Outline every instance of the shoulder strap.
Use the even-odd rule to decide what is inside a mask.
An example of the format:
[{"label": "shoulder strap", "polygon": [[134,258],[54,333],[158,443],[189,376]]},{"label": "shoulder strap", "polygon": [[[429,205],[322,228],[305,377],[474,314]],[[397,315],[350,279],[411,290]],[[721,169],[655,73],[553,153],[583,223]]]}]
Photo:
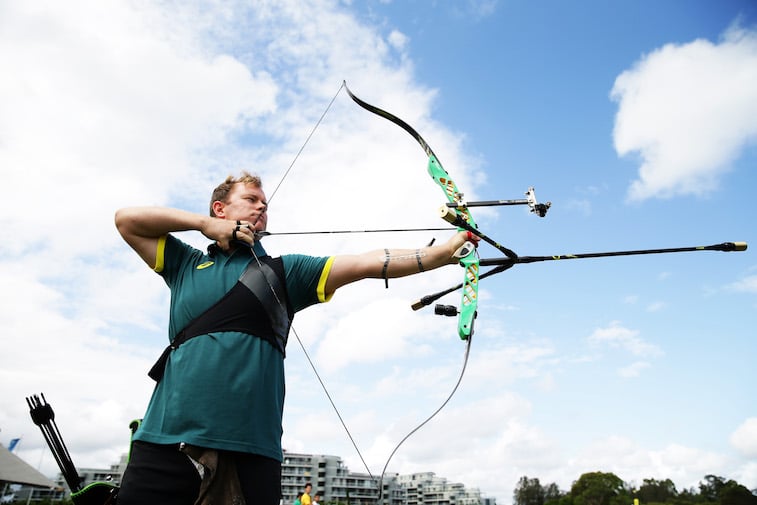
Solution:
[{"label": "shoulder strap", "polygon": [[284,355],[291,323],[294,313],[287,299],[284,278],[283,261],[279,258],[271,258],[267,256],[260,258],[260,263],[254,260],[249,263],[237,282],[226,295],[192,321],[174,337],[147,374],[157,382],[161,381],[170,353],[191,338],[214,332],[227,331],[237,331],[266,340]]},{"label": "shoulder strap", "polygon": [[[239,280],[256,298],[262,305],[266,315],[268,316],[271,328],[276,339],[277,348],[284,354],[292,319],[291,312],[287,307],[287,300],[286,293],[282,279],[284,275],[282,258],[271,259],[265,256],[260,262],[252,261],[245,270]],[[281,275],[277,275],[272,265],[279,267]]]}]

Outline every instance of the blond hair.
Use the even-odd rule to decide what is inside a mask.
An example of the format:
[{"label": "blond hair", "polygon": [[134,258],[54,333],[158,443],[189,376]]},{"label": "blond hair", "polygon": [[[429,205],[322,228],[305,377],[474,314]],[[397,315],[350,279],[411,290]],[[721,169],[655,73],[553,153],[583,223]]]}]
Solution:
[{"label": "blond hair", "polygon": [[215,188],[212,194],[209,207],[210,217],[216,217],[213,208],[213,203],[216,201],[227,203],[228,195],[234,185],[241,183],[244,184],[252,184],[258,188],[262,188],[262,181],[260,177],[256,175],[253,175],[246,171],[242,171],[239,177],[235,177],[231,175],[227,176],[224,182]]}]

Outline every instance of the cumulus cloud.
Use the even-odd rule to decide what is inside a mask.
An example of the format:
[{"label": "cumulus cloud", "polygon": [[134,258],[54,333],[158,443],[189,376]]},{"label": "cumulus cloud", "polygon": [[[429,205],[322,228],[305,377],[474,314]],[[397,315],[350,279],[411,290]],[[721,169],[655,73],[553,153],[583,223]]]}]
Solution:
[{"label": "cumulus cloud", "polygon": [[611,347],[620,348],[636,356],[647,356],[656,357],[662,355],[663,351],[657,345],[650,343],[639,337],[639,332],[622,326],[619,321],[613,321],[608,327],[602,328],[598,328],[588,337],[588,341],[595,344],[604,344]]},{"label": "cumulus cloud", "polygon": [[[245,2],[225,8],[204,3],[85,2],[76,0],[62,4],[13,3],[3,6],[0,21],[0,225],[7,239],[0,246],[0,316],[4,329],[0,368],[0,422],[4,433],[30,433],[24,396],[43,391],[54,405],[77,465],[110,465],[127,447],[129,421],[143,413],[153,385],[145,373],[166,342],[167,289],[120,239],[113,225],[114,210],[125,205],[166,205],[205,213],[210,185],[243,168],[259,171],[266,181],[277,181],[345,77],[354,76],[354,88],[367,98],[405,110],[403,116],[443,143],[462,185],[476,191],[475,165],[464,158],[460,138],[429,118],[435,91],[414,84],[403,52],[407,39],[398,31],[384,37],[331,1],[279,2],[268,10]],[[274,200],[271,225],[279,230],[337,228],[396,226],[397,214],[386,209],[403,209],[406,226],[428,226],[427,211],[438,203],[439,193],[420,168],[425,156],[412,139],[399,129],[360,110],[342,93],[330,117],[299,162],[296,184],[290,179]],[[398,280],[387,293],[379,281],[351,292],[347,289],[321,310],[305,311],[295,322],[306,344],[321,341],[320,363],[325,371],[404,354],[410,358],[429,350],[424,338],[410,339],[409,332],[428,334],[407,306],[408,292],[457,281],[460,273],[451,269],[409,282]],[[365,236],[328,240],[312,236],[303,252],[302,240],[266,239],[270,253],[301,252],[324,254],[369,250],[388,245],[385,237]],[[304,195],[338,195],[339,203],[318,201],[319,212],[281,212],[277,209],[303,209]],[[37,461],[44,444],[38,433],[27,436],[20,455]],[[391,191],[377,191],[377,184],[366,183],[366,174],[382,172],[382,180],[404,180]],[[91,409],[105,415],[97,419],[99,443],[109,454],[91,451]],[[206,244],[200,233],[186,233],[181,238],[201,248]],[[405,236],[400,243],[427,244],[430,234]],[[40,468],[54,476],[55,463],[47,458]],[[294,385],[306,371],[305,366],[288,376]],[[353,338],[368,325],[375,338]],[[371,315],[359,305],[375,298]],[[356,342],[372,342],[372,348],[357,348]],[[393,297],[403,292],[402,311]],[[419,170],[405,169],[416,160]]]},{"label": "cumulus cloud", "polygon": [[669,444],[659,449],[644,447],[633,439],[616,435],[611,435],[597,440],[581,452],[571,463],[572,470],[575,475],[601,468],[605,471],[611,471],[627,482],[641,483],[645,478],[670,478],[680,489],[695,486],[701,478],[713,468],[724,463],[723,455],[678,444]]},{"label": "cumulus cloud", "polygon": [[650,363],[642,361],[638,361],[629,365],[618,370],[618,373],[621,377],[628,378],[636,377],[640,375],[642,370],[649,368],[651,366]]},{"label": "cumulus cloud", "polygon": [[628,198],[636,201],[654,197],[663,198],[686,194],[705,195],[717,188],[720,177],[726,172],[745,146],[757,140],[757,32],[733,26],[718,43],[700,39],[684,44],[668,44],[646,55],[617,77],[611,92],[611,98],[619,103],[613,135],[615,148],[620,157],[637,152],[641,162],[637,178],[628,189]]},{"label": "cumulus cloud", "polygon": [[[26,435],[19,454],[51,476],[58,471],[29,417],[23,396],[43,390],[52,404],[77,465],[102,467],[116,461],[128,446],[128,421],[142,414],[153,384],[145,374],[165,343],[168,298],[164,284],[118,238],[112,222],[116,207],[145,203],[205,211],[208,188],[228,173],[253,167],[268,181],[278,181],[344,78],[361,97],[400,113],[434,145],[444,145],[444,159],[472,200],[484,181],[473,156],[465,154],[462,136],[432,120],[435,91],[415,82],[408,36],[362,24],[343,7],[350,2],[288,0],[260,6],[249,2],[72,2],[7,2],[0,17],[0,226],[8,238],[0,245],[0,319],[4,324],[0,359],[0,421],[4,436]],[[386,291],[381,281],[343,289],[330,303],[298,313],[292,340],[302,339],[352,428],[363,438],[372,470],[383,464],[396,442],[443,401],[458,377],[466,347],[455,334],[456,320],[412,313],[407,302],[459,281],[460,271],[452,268],[392,282]],[[525,473],[568,486],[581,470],[565,463],[558,436],[543,419],[542,401],[531,403],[534,391],[546,396],[565,389],[561,368],[581,365],[562,356],[559,344],[512,342],[508,334],[510,316],[520,315],[519,298],[495,296],[482,289],[479,328],[464,380],[447,409],[408,443],[391,468],[400,471],[432,471],[474,484],[506,503],[513,483]],[[378,227],[439,225],[432,214],[441,196],[421,168],[426,158],[404,131],[359,109],[342,94],[272,203],[271,231]],[[361,469],[325,402],[302,353],[291,340],[287,361],[286,448],[343,455],[354,472]],[[265,245],[270,253],[299,252],[330,254],[429,243],[429,233],[401,237],[268,238]],[[620,348],[634,363],[619,372],[632,377],[661,349],[616,322],[592,334],[593,343]],[[488,16],[496,1],[468,2],[470,7]],[[607,443],[616,450],[608,456],[617,461],[629,446]],[[605,459],[582,458],[585,468],[595,470]],[[697,478],[714,467],[710,459],[694,469]],[[181,234],[192,245],[204,246],[202,235]],[[573,208],[591,213],[588,203],[576,201]],[[644,449],[630,447],[644,467]],[[681,460],[697,459],[701,454],[684,451]],[[741,290],[754,284],[746,277]]]},{"label": "cumulus cloud", "polygon": [[747,419],[734,431],[730,437],[730,441],[731,445],[748,458],[757,458],[757,417],[752,417]]},{"label": "cumulus cloud", "polygon": [[738,292],[753,293],[757,293],[757,275],[751,275],[729,285],[727,286],[730,290]]}]

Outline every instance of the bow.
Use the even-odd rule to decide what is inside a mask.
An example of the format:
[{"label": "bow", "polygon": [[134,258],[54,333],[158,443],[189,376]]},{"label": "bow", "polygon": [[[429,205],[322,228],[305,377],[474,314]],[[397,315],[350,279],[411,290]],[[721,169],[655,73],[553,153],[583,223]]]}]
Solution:
[{"label": "bow", "polygon": [[[517,254],[494,240],[479,229],[470,211],[471,206],[515,205],[527,204],[532,212],[543,218],[552,203],[539,204],[536,200],[533,187],[528,189],[525,199],[476,202],[465,202],[464,196],[443,166],[429,145],[417,131],[405,121],[395,115],[368,103],[353,94],[344,80],[343,86],[350,97],[363,108],[400,126],[416,140],[428,157],[427,171],[444,193],[448,201],[440,210],[440,217],[456,227],[460,231],[468,231],[494,247],[505,255],[509,261],[515,262],[519,259]],[[412,305],[413,310],[418,310],[447,293],[462,287],[462,296],[459,312],[457,307],[445,305],[437,305],[434,312],[438,315],[454,316],[459,314],[458,323],[458,333],[461,339],[468,340],[473,334],[477,311],[480,262],[476,248],[472,243],[467,242],[455,254],[464,270],[463,282],[455,288],[436,296],[425,297]]]},{"label": "bow", "polygon": [[[399,117],[364,101],[352,93],[344,80],[342,85],[348,94],[359,106],[400,126],[416,140],[428,157],[427,172],[445,194],[447,203],[440,208],[440,217],[454,226],[460,231],[468,231],[497,249],[505,255],[506,260],[514,263],[519,258],[516,253],[500,244],[479,230],[469,208],[475,206],[508,205],[528,204],[534,214],[544,217],[551,204],[538,204],[532,187],[526,193],[526,199],[479,202],[465,202],[464,196],[443,166],[429,145],[415,129]],[[469,241],[456,251],[455,255],[464,269],[463,283],[440,294],[425,297],[412,305],[413,310],[417,310],[446,294],[462,287],[462,295],[459,312],[455,306],[437,305],[434,312],[438,315],[454,316],[458,315],[458,336],[467,342],[463,366],[457,382],[444,402],[427,418],[411,431],[397,444],[384,465],[378,487],[381,498],[383,477],[393,456],[404,442],[439,413],[451,399],[459,387],[466,368],[477,313],[480,261],[476,247]],[[494,274],[493,270],[504,271],[509,266],[497,266],[484,276]]]},{"label": "bow", "polygon": [[[442,165],[430,146],[414,128],[397,116],[372,105],[364,101],[351,92],[345,81],[343,85],[349,96],[361,107],[396,124],[405,130],[417,141],[428,157],[427,171],[432,178],[444,193],[448,201],[448,205],[442,208],[442,217],[462,231],[468,231],[489,242],[488,237],[480,232],[470,211],[463,198],[464,196]],[[472,336],[474,323],[477,311],[479,270],[479,258],[475,247],[468,243],[458,250],[459,260],[464,269],[464,276],[462,284],[462,297],[459,311],[458,328],[458,333],[461,339],[466,340]],[[512,251],[507,250],[505,254],[509,257],[518,258]]]},{"label": "bow", "polygon": [[[703,250],[736,251],[746,250],[746,243],[740,242],[719,244],[703,247],[610,252],[553,256],[519,256],[511,250],[492,239],[479,229],[470,211],[470,207],[501,205],[528,205],[532,213],[544,218],[552,203],[537,203],[533,188],[528,189],[525,199],[478,202],[465,202],[464,197],[429,145],[415,129],[399,117],[364,101],[352,93],[344,80],[342,85],[352,100],[363,108],[398,125],[415,139],[428,157],[427,172],[444,193],[448,202],[440,209],[440,216],[459,230],[470,232],[500,251],[506,258],[480,260],[476,248],[468,241],[455,254],[464,270],[463,282],[452,288],[424,297],[411,306],[416,310],[455,290],[462,288],[460,311],[455,307],[437,305],[435,312],[441,315],[453,316],[458,315],[458,333],[461,339],[468,340],[463,367],[457,382],[450,394],[438,409],[403,438],[396,446],[387,460],[377,486],[380,500],[383,490],[383,477],[394,454],[405,441],[435,416],[450,400],[459,386],[466,367],[477,312],[479,280],[504,271],[517,264],[561,259],[592,258],[623,255],[649,254]],[[302,341],[296,336],[299,343],[369,475],[373,477],[359,449],[308,355]],[[482,265],[495,267],[483,274],[479,273]],[[352,233],[357,232],[344,230],[336,233]],[[367,231],[401,231],[397,230],[362,230]]]}]

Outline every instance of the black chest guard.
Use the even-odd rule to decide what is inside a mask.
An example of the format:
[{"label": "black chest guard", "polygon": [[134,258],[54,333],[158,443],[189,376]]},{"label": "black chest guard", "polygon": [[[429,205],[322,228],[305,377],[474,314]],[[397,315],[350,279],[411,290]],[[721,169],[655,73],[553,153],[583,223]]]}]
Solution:
[{"label": "black chest guard", "polygon": [[191,338],[215,332],[234,331],[243,333],[266,340],[284,355],[289,331],[294,314],[286,295],[283,263],[281,259],[265,256],[251,261],[236,283],[226,295],[190,323],[178,333],[147,374],[158,383],[162,377],[170,353]]}]

